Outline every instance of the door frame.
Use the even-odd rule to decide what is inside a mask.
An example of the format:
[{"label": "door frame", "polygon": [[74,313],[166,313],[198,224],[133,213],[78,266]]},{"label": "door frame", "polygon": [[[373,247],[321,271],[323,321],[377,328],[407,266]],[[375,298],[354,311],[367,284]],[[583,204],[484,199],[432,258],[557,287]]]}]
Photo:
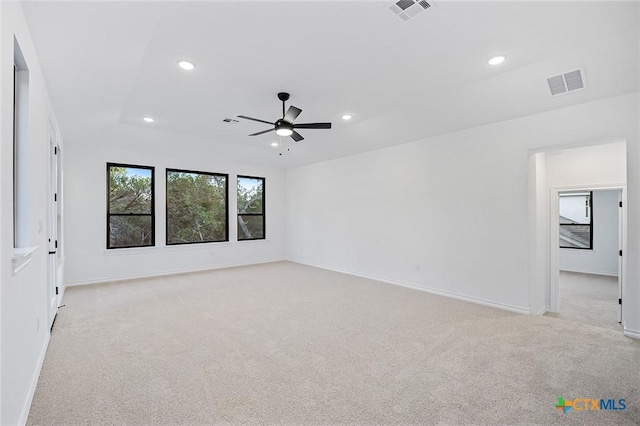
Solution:
[{"label": "door frame", "polygon": [[59,286],[58,261],[58,217],[60,197],[59,190],[60,185],[58,177],[59,157],[59,148],[55,133],[52,128],[51,133],[49,147],[48,188],[48,222],[47,226],[48,234],[48,251],[47,260],[48,264],[47,283],[48,328],[51,328],[55,319],[59,303],[59,297],[58,290]]},{"label": "door frame", "polygon": [[618,280],[619,298],[622,302],[620,308],[620,321],[624,327],[622,319],[622,311],[624,308],[624,302],[623,293],[625,285],[626,269],[626,261],[627,235],[626,231],[627,227],[627,189],[626,184],[592,184],[588,185],[558,186],[550,188],[550,197],[549,201],[550,217],[549,252],[550,256],[549,261],[549,299],[548,304],[550,312],[558,312],[559,308],[559,257],[560,249],[558,244],[559,226],[559,193],[569,191],[585,191],[612,190],[621,191],[622,207],[620,212],[621,220],[619,220],[619,238],[618,243],[623,254],[619,262]]}]

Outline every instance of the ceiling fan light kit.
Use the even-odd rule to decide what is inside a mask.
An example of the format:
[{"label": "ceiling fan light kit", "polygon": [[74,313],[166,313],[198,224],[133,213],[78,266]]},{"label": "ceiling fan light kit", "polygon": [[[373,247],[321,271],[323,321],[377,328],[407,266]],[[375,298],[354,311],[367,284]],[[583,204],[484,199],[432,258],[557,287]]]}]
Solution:
[{"label": "ceiling fan light kit", "polygon": [[272,125],[274,128],[254,133],[248,136],[255,136],[274,131],[280,136],[290,136],[294,141],[298,142],[304,139],[295,129],[303,128],[304,129],[331,129],[331,122],[317,123],[304,123],[294,124],[294,120],[299,116],[302,110],[294,106],[290,106],[287,110],[284,103],[289,99],[290,95],[285,92],[280,92],[277,96],[282,103],[282,118],[272,122],[242,115],[237,116],[240,118]]},{"label": "ceiling fan light kit", "polygon": [[286,123],[279,123],[281,124],[276,123],[276,133],[280,136],[290,136],[293,134],[293,130],[291,126]]}]

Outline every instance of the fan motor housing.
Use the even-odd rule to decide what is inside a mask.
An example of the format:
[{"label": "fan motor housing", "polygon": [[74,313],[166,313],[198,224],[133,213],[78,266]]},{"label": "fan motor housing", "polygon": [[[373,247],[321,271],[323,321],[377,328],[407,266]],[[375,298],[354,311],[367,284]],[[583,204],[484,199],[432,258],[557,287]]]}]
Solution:
[{"label": "fan motor housing", "polygon": [[275,126],[276,130],[279,129],[286,129],[293,130],[293,125],[290,123],[282,119],[280,119],[275,122]]}]

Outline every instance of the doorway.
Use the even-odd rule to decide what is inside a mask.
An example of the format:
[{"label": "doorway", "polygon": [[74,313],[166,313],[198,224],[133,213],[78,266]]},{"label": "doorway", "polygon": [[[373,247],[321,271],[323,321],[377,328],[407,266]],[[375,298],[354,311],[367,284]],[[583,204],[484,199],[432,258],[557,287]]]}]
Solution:
[{"label": "doorway", "polygon": [[624,234],[624,187],[612,188],[554,188],[551,195],[553,232],[555,236],[550,243],[557,248],[551,252],[556,256],[551,273],[551,311],[548,315],[554,317],[621,331],[623,279],[622,259]]}]

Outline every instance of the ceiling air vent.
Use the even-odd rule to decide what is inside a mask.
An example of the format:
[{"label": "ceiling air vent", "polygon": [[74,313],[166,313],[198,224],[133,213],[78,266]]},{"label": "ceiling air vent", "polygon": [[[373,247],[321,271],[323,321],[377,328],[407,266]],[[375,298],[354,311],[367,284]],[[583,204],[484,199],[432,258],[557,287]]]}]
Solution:
[{"label": "ceiling air vent", "polygon": [[568,72],[547,78],[548,85],[552,96],[556,96],[584,88],[586,84],[584,76],[584,69],[580,69]]},{"label": "ceiling air vent", "polygon": [[402,20],[407,21],[412,18],[416,16],[425,10],[433,6],[434,4],[433,0],[428,1],[424,0],[400,0],[393,3],[389,8],[392,12]]}]

